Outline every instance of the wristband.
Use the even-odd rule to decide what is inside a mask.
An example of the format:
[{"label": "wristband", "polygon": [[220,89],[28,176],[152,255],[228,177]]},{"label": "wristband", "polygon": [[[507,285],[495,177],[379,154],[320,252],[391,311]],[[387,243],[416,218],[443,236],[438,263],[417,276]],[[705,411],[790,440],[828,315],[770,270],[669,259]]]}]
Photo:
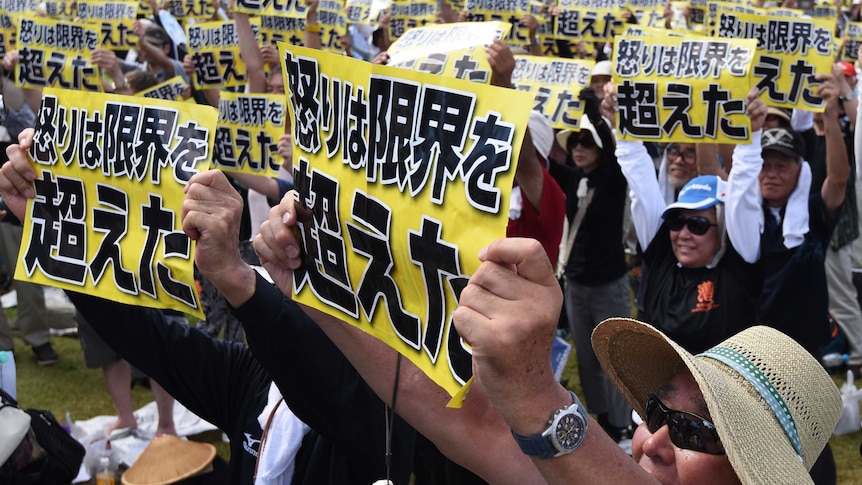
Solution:
[{"label": "wristband", "polygon": [[308,33],[317,33],[317,34],[321,33],[322,28],[320,23],[316,23],[312,24],[306,23],[305,26],[305,31]]},{"label": "wristband", "polygon": [[112,82],[112,91],[116,92],[117,90],[121,90],[125,89],[128,85],[128,81],[126,77],[124,75],[122,82],[122,84],[118,85],[114,82]]}]

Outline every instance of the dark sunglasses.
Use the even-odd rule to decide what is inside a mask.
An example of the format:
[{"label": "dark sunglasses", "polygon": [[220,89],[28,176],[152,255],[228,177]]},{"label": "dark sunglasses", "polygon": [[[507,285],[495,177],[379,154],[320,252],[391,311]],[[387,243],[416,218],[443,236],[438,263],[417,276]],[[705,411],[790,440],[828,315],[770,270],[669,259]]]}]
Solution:
[{"label": "dark sunglasses", "polygon": [[678,231],[682,230],[683,226],[687,226],[690,233],[698,236],[703,235],[713,226],[717,226],[717,224],[702,216],[695,216],[688,218],[683,217],[680,213],[667,218],[667,225],[671,231]]},{"label": "dark sunglasses", "polygon": [[670,438],[672,443],[679,448],[717,455],[724,455],[725,451],[713,423],[703,417],[688,412],[669,409],[654,395],[649,395],[646,407],[646,418],[645,422],[650,433],[655,433],[667,423]]},{"label": "dark sunglasses", "polygon": [[580,136],[572,139],[570,143],[570,150],[573,149],[579,145],[586,149],[590,149],[597,146],[594,140],[590,134],[586,136]]}]

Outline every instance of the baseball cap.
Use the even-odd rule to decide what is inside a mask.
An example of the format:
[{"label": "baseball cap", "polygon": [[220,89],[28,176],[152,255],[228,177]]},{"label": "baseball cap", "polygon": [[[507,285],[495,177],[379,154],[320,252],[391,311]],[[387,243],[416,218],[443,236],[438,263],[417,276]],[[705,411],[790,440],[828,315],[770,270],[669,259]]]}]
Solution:
[{"label": "baseball cap", "polygon": [[612,65],[611,61],[605,60],[597,62],[591,72],[591,76],[602,75],[612,76]]},{"label": "baseball cap", "polygon": [[720,202],[724,202],[726,195],[726,182],[715,175],[702,175],[694,178],[684,185],[680,191],[677,200],[666,208],[662,215],[664,219],[671,211],[683,209],[686,210],[701,210],[714,206]]},{"label": "baseball cap", "polygon": [[793,158],[798,160],[804,156],[805,150],[805,145],[804,141],[799,133],[792,129],[780,127],[767,130],[762,134],[761,143],[762,151],[772,150]]}]

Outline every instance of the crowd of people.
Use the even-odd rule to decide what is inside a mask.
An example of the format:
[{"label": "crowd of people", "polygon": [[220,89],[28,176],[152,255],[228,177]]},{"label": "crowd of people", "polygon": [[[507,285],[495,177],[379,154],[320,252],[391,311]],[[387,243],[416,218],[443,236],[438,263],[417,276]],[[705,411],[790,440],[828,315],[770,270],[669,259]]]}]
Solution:
[{"label": "crowd of people", "polygon": [[[277,143],[284,167],[278,179],[212,170],[194,175],[186,184],[182,228],[196,242],[195,263],[206,318],[192,327],[181,313],[136,307],[72,291],[87,366],[102,369],[119,418],[105,432],[136,428],[128,392],[134,369],[149,378],[159,409],[159,433],[176,434],[170,411],[174,399],[223,431],[230,441],[231,461],[214,466],[203,483],[275,484],[370,483],[382,478],[396,484],[505,483],[836,483],[836,467],[828,442],[842,409],[841,396],[819,360],[834,334],[830,314],[847,340],[847,368],[858,376],[862,367],[862,314],[853,268],[862,268],[855,152],[862,147],[856,65],[836,60],[831,71],[816,74],[816,95],[826,100],[822,114],[767,106],[755,85],[744,100],[751,127],[750,139],[732,146],[705,142],[657,143],[616,139],[617,95],[607,46],[557,40],[561,52],[595,61],[589,85],[577,95],[585,110],[576,130],[558,130],[538,111],[531,112],[514,176],[506,238],[492,242],[479,256],[481,264],[460,295],[454,325],[472,350],[475,383],[459,410],[446,407],[451,397],[418,368],[387,345],[336,318],[292,301],[292,273],[304,263],[293,227],[307,216],[294,192],[290,169],[294,150],[288,129]],[[137,20],[138,47],[125,54],[98,48],[91,54],[108,92],[129,96],[179,75],[188,84],[197,68],[168,11],[152,0],[153,17]],[[15,49],[7,45],[2,86],[10,144],[0,177],[4,221],[0,226],[3,262],[13,272],[27,199],[34,196],[35,171],[28,159],[41,92],[14,84]],[[249,93],[286,93],[276,47],[257,44],[248,15],[218,10],[217,14],[235,21]],[[40,365],[50,365],[60,358],[51,347],[38,285],[15,281],[19,297],[18,326]],[[529,48],[511,48],[499,40],[486,47],[491,84],[510,89],[516,51],[542,56],[536,18],[528,14],[519,21],[529,29]],[[377,27],[352,26],[341,40],[345,55],[386,64],[388,16]],[[550,366],[551,343],[561,324],[574,343],[582,393],[576,394],[556,380]],[[322,48],[317,0],[306,0],[305,47]],[[220,89],[195,90],[189,85],[182,96],[217,107]],[[14,348],[7,323],[0,311],[0,351]],[[443,1],[438,22],[467,21]],[[859,18],[858,4],[841,11],[837,29]],[[252,268],[264,266],[271,281]]]}]

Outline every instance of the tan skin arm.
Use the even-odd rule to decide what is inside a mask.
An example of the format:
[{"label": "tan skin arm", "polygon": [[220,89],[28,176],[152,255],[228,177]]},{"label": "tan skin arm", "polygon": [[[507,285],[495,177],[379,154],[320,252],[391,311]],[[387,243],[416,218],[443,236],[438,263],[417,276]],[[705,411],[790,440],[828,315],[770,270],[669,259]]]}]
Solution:
[{"label": "tan skin arm", "polygon": [[718,176],[724,180],[727,180],[728,172],[722,169],[719,163],[717,148],[715,144],[707,143],[695,143],[698,173],[702,175],[714,175]]},{"label": "tan skin arm", "polygon": [[[306,0],[307,11],[306,14],[306,25],[315,25],[319,26],[317,11],[318,8],[319,0]],[[309,32],[306,28],[305,35],[305,47],[316,49],[322,49],[322,44],[321,38],[322,36],[322,32]]]},{"label": "tan skin arm", "polygon": [[262,53],[255,39],[254,34],[249,21],[248,15],[244,13],[234,12],[233,17],[236,26],[239,43],[240,54],[245,64],[246,68],[248,83],[248,89],[250,93],[265,93],[267,89],[267,82],[264,70],[264,63]]},{"label": "tan skin arm", "polygon": [[[571,403],[568,392],[555,381],[550,365],[549,353],[562,296],[544,251],[538,242],[528,239],[497,240],[485,254],[483,263],[461,296],[461,305],[455,313],[456,326],[473,346],[476,381],[460,411],[444,408],[449,396],[406,360],[402,360],[397,412],[421,433],[427,436],[449,457],[492,483],[541,483],[537,468],[529,465],[530,461],[540,467],[545,479],[561,483],[651,483],[651,478],[592,422],[585,445],[575,453],[551,460],[528,459],[517,447],[510,433],[510,427],[523,434],[532,434],[543,429],[553,411]],[[358,329],[309,309],[310,314],[351,361],[366,381],[384,401],[390,401],[394,374],[395,351]],[[271,212],[254,244],[261,261],[282,291],[290,295],[292,270],[301,264],[299,246],[293,231],[297,218],[307,221],[307,211],[297,211],[291,192]],[[525,260],[512,265],[495,261],[519,252]],[[541,283],[533,282],[531,268],[542,258]],[[504,244],[505,255],[498,255],[495,244]],[[512,347],[518,347],[516,355],[504,356]],[[496,397],[496,411],[487,399]],[[516,363],[525,356],[530,356],[528,361]],[[518,267],[518,276],[512,269]]]},{"label": "tan skin arm", "polygon": [[823,97],[826,101],[826,107],[823,116],[823,128],[825,132],[826,148],[826,177],[821,188],[821,194],[827,214],[830,219],[836,216],[836,211],[844,201],[846,194],[846,186],[850,175],[849,160],[841,129],[839,118],[840,109],[838,97],[841,93],[841,86],[839,78],[843,78],[843,74],[838,68],[834,68],[832,73],[816,75],[817,79],[823,81],[818,90],[817,95]]}]

